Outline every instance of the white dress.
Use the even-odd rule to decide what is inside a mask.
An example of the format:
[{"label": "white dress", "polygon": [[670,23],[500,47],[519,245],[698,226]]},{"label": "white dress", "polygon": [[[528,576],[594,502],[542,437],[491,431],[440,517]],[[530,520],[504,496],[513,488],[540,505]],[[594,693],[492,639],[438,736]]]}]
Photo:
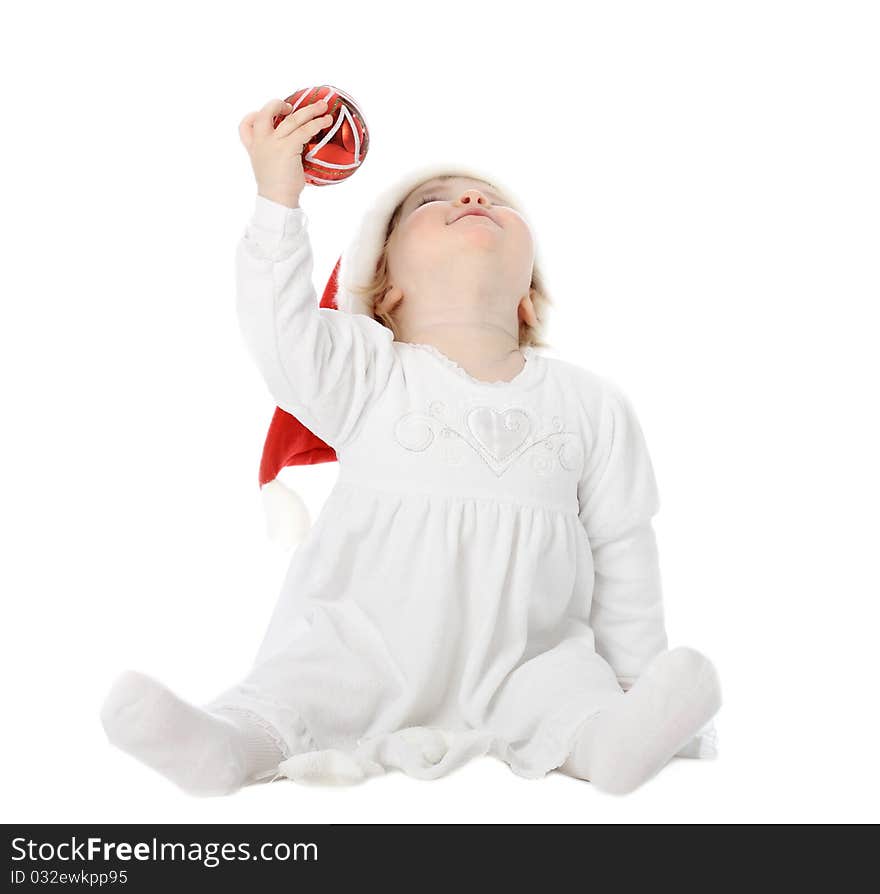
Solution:
[{"label": "white dress", "polygon": [[[651,658],[667,647],[656,545],[651,520],[659,504],[651,462],[631,405],[616,385],[578,366],[526,348],[524,369],[509,382],[482,383],[432,346],[393,341],[392,331],[367,316],[318,307],[306,213],[257,196],[255,211],[237,249],[237,308],[245,340],[277,405],[295,416],[338,452],[339,478],[310,531],[293,555],[275,610],[250,674],[207,706],[244,712],[274,735],[287,758],[277,772],[295,779],[350,781],[395,768],[420,778],[436,778],[478,755],[493,754],[523,777],[538,778],[564,762],[584,721],[623,694]],[[699,757],[711,752],[711,730],[680,753]]]}]

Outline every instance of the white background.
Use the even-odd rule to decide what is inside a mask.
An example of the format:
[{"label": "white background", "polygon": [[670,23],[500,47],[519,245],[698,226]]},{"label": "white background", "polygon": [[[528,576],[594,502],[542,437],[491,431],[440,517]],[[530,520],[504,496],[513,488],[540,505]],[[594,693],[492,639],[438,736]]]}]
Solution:
[{"label": "white background", "polygon": [[[620,822],[877,821],[878,456],[876,307],[880,296],[880,146],[876,4],[851,2],[457,3],[429,6],[335,3],[18,4],[7,16],[2,38],[3,414],[3,820],[7,822]],[[671,645],[691,644],[716,660],[724,686],[718,761],[675,761],[636,794],[615,799],[561,774],[525,781],[489,757],[431,784],[395,774],[348,789],[314,788],[283,781],[222,799],[193,799],[107,743],[97,715],[106,690],[124,667],[145,670],[191,701],[204,701],[244,675],[259,643],[290,558],[266,540],[257,480],[259,456],[274,404],[244,349],[234,313],[234,249],[252,209],[255,183],[237,128],[244,114],[307,84],[328,82],[354,95],[365,112],[373,141],[364,167],[345,186],[305,189],[320,292],[366,203],[402,169],[443,158],[486,166],[518,192],[529,212],[555,305],[549,331],[554,353],[615,379],[631,396],[651,447],[664,505],[657,521]],[[334,480],[338,464],[285,470],[316,513]]]}]

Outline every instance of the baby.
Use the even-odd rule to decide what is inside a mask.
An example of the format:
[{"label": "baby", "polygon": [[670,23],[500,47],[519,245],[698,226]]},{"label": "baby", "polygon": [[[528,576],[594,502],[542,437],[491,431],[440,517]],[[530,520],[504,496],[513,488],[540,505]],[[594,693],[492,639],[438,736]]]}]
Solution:
[{"label": "baby", "polygon": [[700,755],[699,737],[721,704],[719,680],[711,661],[690,648],[668,650],[653,522],[659,498],[643,434],[627,397],[610,380],[536,350],[549,300],[538,272],[532,234],[519,204],[493,181],[442,167],[433,177],[407,177],[374,208],[342,262],[337,307],[320,307],[314,290],[307,215],[298,203],[304,186],[303,145],[328,124],[325,101],[294,108],[274,99],[239,125],[258,185],[255,211],[236,252],[238,315],[246,342],[275,402],[335,449],[341,472],[313,528],[294,554],[274,613],[250,674],[206,705],[189,705],[151,677],[127,671],[113,685],[100,715],[110,741],[194,795],[218,795],[281,775],[300,780],[350,781],[396,768],[418,778],[436,778],[478,755],[496,755],[521,777],[538,778],[555,769],[612,793],[632,792],[678,754]]}]

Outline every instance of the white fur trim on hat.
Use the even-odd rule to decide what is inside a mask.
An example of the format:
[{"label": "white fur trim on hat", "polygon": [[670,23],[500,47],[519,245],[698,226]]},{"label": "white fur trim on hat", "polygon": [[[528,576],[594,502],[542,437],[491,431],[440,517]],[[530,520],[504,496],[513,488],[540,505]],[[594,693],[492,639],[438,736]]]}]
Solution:
[{"label": "white fur trim on hat", "polygon": [[356,234],[343,254],[340,265],[336,300],[338,309],[373,317],[372,309],[361,296],[349,290],[351,285],[368,286],[375,274],[377,265],[386,237],[388,225],[395,209],[415,187],[426,181],[442,175],[453,175],[486,181],[496,186],[502,194],[512,202],[517,211],[525,216],[525,211],[522,204],[514,193],[489,172],[457,163],[435,163],[412,169],[379,195],[364,214]]}]

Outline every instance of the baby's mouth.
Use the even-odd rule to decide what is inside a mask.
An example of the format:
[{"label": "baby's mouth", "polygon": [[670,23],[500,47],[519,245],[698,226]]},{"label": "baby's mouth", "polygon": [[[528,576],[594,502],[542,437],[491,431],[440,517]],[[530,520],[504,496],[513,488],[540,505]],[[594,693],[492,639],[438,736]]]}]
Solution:
[{"label": "baby's mouth", "polygon": [[481,217],[489,220],[494,223],[495,223],[489,215],[477,212],[469,212],[457,218],[455,222],[459,222],[468,218]]}]

